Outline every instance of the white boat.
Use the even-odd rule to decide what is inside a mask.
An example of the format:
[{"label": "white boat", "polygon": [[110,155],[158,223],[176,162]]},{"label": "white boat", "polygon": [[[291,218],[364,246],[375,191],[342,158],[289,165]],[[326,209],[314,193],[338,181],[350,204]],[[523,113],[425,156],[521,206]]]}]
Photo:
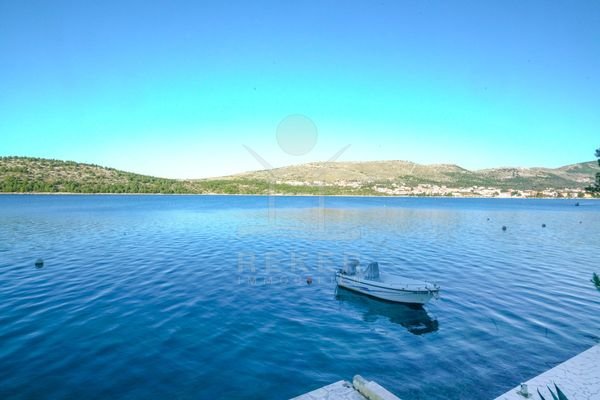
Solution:
[{"label": "white boat", "polygon": [[361,270],[357,261],[351,261],[342,269],[336,272],[336,282],[338,286],[360,293],[377,298],[393,302],[415,304],[424,304],[434,297],[438,298],[440,288],[437,284],[417,281],[395,277],[380,275],[378,263],[374,262],[369,264],[364,270]]}]

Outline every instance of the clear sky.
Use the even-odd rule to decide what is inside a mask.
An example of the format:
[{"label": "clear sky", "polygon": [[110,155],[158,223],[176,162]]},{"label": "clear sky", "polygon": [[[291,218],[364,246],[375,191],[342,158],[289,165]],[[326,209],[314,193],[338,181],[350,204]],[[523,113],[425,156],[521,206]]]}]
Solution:
[{"label": "clear sky", "polygon": [[[557,166],[593,159],[594,150],[600,146],[600,1],[433,1],[419,0],[349,1],[124,1],[22,1],[0,0],[0,155],[24,155],[88,162],[165,177],[206,177],[263,168],[243,145],[247,145],[274,166],[326,160],[347,144],[351,145],[339,160],[403,159],[423,163],[454,163],[473,169],[497,166]],[[301,114],[313,121],[319,135],[313,150],[301,156],[286,153],[277,143],[276,130],[281,120],[292,114]]]}]

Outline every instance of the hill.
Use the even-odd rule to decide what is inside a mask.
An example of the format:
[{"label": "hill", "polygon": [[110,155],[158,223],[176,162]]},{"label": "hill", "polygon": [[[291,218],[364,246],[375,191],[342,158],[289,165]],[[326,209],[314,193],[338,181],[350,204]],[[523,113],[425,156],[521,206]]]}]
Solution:
[{"label": "hill", "polygon": [[46,192],[91,193],[193,193],[192,185],[182,181],[152,177],[121,171],[96,165],[47,159],[22,157],[0,157],[0,192]]},{"label": "hill", "polygon": [[126,172],[96,165],[65,161],[24,157],[0,157],[0,192],[97,193],[144,193],[189,194],[215,193],[232,194],[316,194],[333,195],[338,194],[355,195],[416,194],[451,194],[452,190],[444,192],[420,191],[422,187],[466,188],[473,187],[485,187],[495,191],[508,190],[521,190],[540,191],[546,189],[561,189],[580,190],[592,183],[594,174],[600,170],[595,162],[581,163],[554,169],[544,168],[502,168],[472,171],[453,165],[422,165],[405,161],[339,162],[313,163],[245,173],[216,179],[186,180],[166,179]]},{"label": "hill", "polygon": [[303,183],[349,186],[373,187],[379,185],[392,185],[412,187],[419,185],[433,185],[459,188],[476,186],[502,189],[541,190],[549,188],[557,188],[581,189],[593,183],[595,173],[600,171],[597,163],[593,161],[570,165],[555,169],[547,168],[500,168],[471,171],[456,165],[448,164],[422,165],[406,161],[376,161],[372,162],[340,162],[314,163],[246,173],[233,176],[234,179],[250,179],[271,180],[296,184]]}]

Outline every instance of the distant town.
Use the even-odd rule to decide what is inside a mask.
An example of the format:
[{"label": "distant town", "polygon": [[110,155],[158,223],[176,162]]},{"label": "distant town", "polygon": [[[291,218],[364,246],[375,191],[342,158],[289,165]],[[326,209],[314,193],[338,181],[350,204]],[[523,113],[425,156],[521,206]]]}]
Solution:
[{"label": "distant town", "polygon": [[[476,186],[464,187],[453,187],[444,185],[422,184],[413,187],[394,183],[388,184],[373,184],[369,185],[369,189],[382,195],[393,196],[421,196],[444,197],[474,197],[497,198],[592,198],[593,196],[584,189],[576,188],[548,188],[541,190],[528,190],[518,189]],[[279,185],[318,187],[342,188],[355,189],[359,190],[365,187],[362,182],[349,182],[344,180],[333,182],[329,182],[315,181],[311,182],[301,181],[284,181],[278,180],[274,182]]]}]

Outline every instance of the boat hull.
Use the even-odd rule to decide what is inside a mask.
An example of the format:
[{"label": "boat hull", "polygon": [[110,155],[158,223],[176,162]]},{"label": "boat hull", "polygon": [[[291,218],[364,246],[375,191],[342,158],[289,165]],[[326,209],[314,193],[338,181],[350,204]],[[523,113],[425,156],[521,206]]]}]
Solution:
[{"label": "boat hull", "polygon": [[336,277],[337,285],[346,289],[384,300],[398,303],[415,304],[425,304],[439,293],[437,290],[414,290],[399,288],[379,282],[366,280],[353,276],[348,276],[337,272]]}]

